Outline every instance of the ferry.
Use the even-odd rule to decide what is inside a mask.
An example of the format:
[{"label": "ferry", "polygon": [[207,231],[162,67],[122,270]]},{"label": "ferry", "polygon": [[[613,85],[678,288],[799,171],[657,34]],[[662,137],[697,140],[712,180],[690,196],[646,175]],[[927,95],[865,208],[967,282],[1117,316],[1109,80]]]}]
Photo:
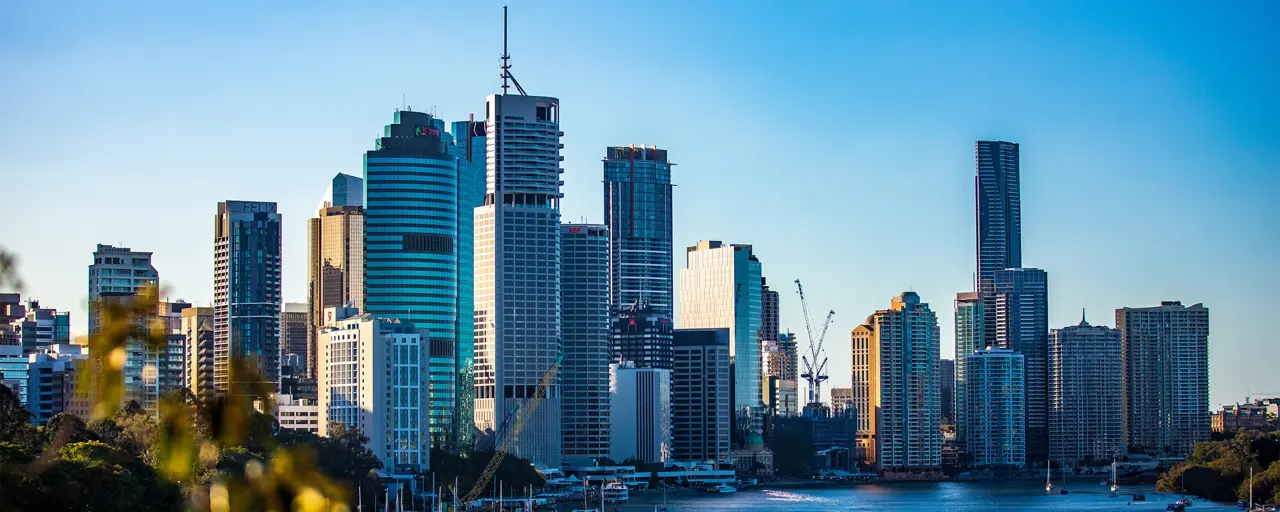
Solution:
[{"label": "ferry", "polygon": [[737,489],[729,485],[724,483],[720,483],[720,484],[707,488],[707,492],[716,493],[732,493],[737,492]]},{"label": "ferry", "polygon": [[604,501],[611,503],[626,503],[629,499],[629,491],[626,485],[617,480],[606,483],[603,488]]}]

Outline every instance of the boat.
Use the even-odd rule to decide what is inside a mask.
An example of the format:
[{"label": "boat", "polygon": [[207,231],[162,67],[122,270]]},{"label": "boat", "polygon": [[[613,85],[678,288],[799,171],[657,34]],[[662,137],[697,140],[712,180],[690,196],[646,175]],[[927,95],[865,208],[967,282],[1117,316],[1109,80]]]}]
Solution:
[{"label": "boat", "polygon": [[1062,488],[1059,493],[1064,495],[1069,493],[1066,484],[1066,468],[1065,464],[1060,466],[1061,468],[1063,479]]},{"label": "boat", "polygon": [[1118,489],[1117,468],[1117,462],[1115,457],[1113,455],[1113,462],[1111,466],[1110,490],[1109,497],[1116,497]]},{"label": "boat", "polygon": [[626,503],[629,499],[629,491],[626,485],[618,480],[613,480],[605,484],[602,491],[604,500],[610,503]]},{"label": "boat", "polygon": [[707,492],[716,493],[732,493],[737,492],[737,489],[725,483],[720,483],[707,489]]},{"label": "boat", "polygon": [[1046,461],[1046,484],[1045,488],[1046,492],[1052,492],[1053,488],[1051,481],[1051,465],[1049,461]]},{"label": "boat", "polygon": [[1180,505],[1185,508],[1192,506],[1192,501],[1184,496],[1175,501],[1174,503]]}]

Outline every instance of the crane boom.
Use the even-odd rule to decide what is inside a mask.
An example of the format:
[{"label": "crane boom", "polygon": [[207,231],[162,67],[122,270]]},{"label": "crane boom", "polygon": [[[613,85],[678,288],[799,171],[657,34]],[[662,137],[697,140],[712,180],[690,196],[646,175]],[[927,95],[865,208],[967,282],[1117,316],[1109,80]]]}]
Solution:
[{"label": "crane boom", "polygon": [[808,402],[812,404],[821,401],[821,384],[829,378],[824,373],[827,360],[824,356],[819,364],[819,357],[823,350],[823,344],[834,315],[834,310],[829,311],[818,335],[815,337],[810,312],[800,279],[795,279],[804,317],[806,330],[809,336],[809,343],[810,353],[802,358],[806,372],[800,376],[808,382]]},{"label": "crane boom", "polygon": [[509,451],[514,445],[517,437],[542,400],[546,397],[548,388],[555,379],[562,361],[561,355],[544,374],[540,380],[533,397],[530,397],[520,409],[513,424],[508,428],[506,433],[496,446],[494,455],[475,482],[472,489],[460,502],[462,508],[465,508],[481,494],[494,475]]}]

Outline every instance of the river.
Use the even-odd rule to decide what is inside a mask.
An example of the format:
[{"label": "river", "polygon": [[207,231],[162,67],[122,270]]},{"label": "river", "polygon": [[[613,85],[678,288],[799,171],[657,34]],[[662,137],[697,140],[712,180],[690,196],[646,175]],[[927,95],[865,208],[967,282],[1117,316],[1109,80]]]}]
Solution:
[{"label": "river", "polygon": [[[852,511],[954,511],[958,512],[1051,510],[1058,511],[1164,511],[1167,505],[1178,499],[1179,495],[1154,492],[1150,486],[1122,486],[1116,498],[1108,497],[1106,488],[1091,480],[1070,483],[1070,494],[1046,493],[1040,483],[1031,481],[962,482],[873,484],[833,488],[771,488],[767,485],[730,494],[668,494],[667,505],[670,512],[697,511],[788,511],[801,512]],[[621,510],[625,512],[651,511],[662,503],[661,494],[637,494]],[[1234,505],[1195,500],[1187,512],[1198,512],[1206,510],[1236,510]],[[1136,490],[1145,493],[1147,500],[1143,502],[1130,502]]]}]

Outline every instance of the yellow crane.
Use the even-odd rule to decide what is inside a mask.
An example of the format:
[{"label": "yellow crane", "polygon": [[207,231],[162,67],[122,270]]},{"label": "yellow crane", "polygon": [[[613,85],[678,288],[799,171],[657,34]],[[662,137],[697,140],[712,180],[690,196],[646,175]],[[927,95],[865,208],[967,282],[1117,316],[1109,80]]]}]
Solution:
[{"label": "yellow crane", "polygon": [[513,424],[507,427],[506,432],[495,448],[495,453],[476,481],[472,489],[459,503],[460,508],[465,509],[484,491],[509,451],[514,445],[519,434],[542,401],[547,396],[547,391],[555,379],[562,361],[561,355],[542,376],[532,398],[527,399],[516,415]]}]

